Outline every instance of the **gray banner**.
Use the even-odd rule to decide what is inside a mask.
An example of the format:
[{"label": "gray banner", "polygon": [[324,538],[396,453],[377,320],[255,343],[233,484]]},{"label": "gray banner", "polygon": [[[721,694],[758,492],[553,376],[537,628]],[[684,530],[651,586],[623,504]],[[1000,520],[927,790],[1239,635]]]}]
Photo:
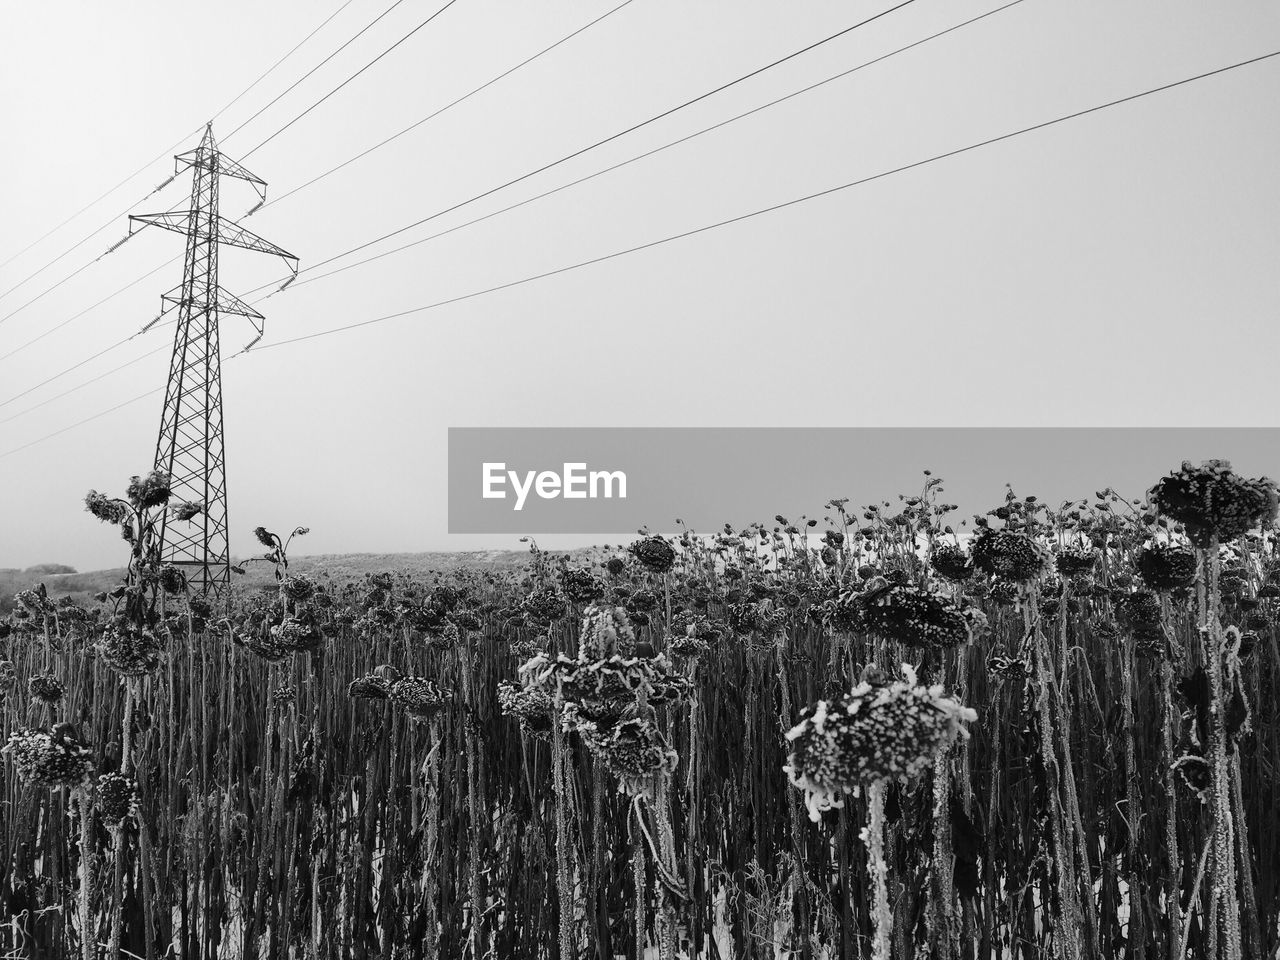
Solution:
[{"label": "gray banner", "polygon": [[926,468],[945,481],[946,498],[967,513],[985,510],[1003,501],[1006,482],[1020,495],[1035,494],[1049,503],[1089,497],[1109,485],[1128,498],[1140,498],[1153,483],[1184,460],[1227,459],[1242,474],[1280,476],[1280,428],[453,428],[449,429],[448,512],[450,533],[573,534],[619,534],[647,525],[654,531],[672,531],[678,518],[698,531],[784,516],[822,518],[828,500],[847,497],[854,506],[920,492]]}]

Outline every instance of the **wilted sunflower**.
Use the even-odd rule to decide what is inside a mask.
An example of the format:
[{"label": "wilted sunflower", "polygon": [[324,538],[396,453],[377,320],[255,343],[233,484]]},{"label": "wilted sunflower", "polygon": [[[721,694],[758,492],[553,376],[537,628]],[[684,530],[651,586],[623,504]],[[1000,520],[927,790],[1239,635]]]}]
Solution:
[{"label": "wilted sunflower", "polygon": [[347,692],[348,696],[354,699],[388,699],[390,695],[390,682],[375,674],[371,674],[352,680],[348,685]]},{"label": "wilted sunflower", "polygon": [[1268,478],[1248,479],[1233,472],[1227,460],[1208,460],[1197,466],[1185,461],[1180,469],[1161,479],[1148,493],[1150,502],[1160,514],[1182,524],[1192,544],[1203,549],[1215,539],[1224,543],[1234,540],[1253,528],[1267,524],[1276,517],[1280,496],[1276,483]]},{"label": "wilted sunflower", "polygon": [[161,506],[167,503],[171,494],[171,480],[169,474],[160,470],[154,470],[143,477],[133,476],[127,489],[127,498],[137,509],[147,509]]},{"label": "wilted sunflower", "polygon": [[132,814],[136,808],[138,800],[136,784],[132,777],[116,772],[99,775],[95,788],[98,806],[104,821],[108,827],[120,827]]},{"label": "wilted sunflower", "polygon": [[65,695],[65,688],[62,682],[52,675],[34,675],[28,681],[28,689],[31,696],[44,703],[52,705],[62,700]]},{"label": "wilted sunflower", "polygon": [[51,787],[79,787],[86,783],[92,770],[91,754],[88,748],[72,736],[65,734],[53,734],[37,729],[25,729],[13,733],[3,751],[9,755],[20,779],[33,785]]},{"label": "wilted sunflower", "polygon": [[1194,582],[1197,570],[1196,554],[1191,549],[1174,544],[1155,543],[1141,551],[1137,563],[1139,575],[1150,589],[1162,592],[1189,586]]},{"label": "wilted sunflower", "polygon": [[498,687],[497,696],[502,714],[517,719],[523,732],[540,739],[548,739],[552,733],[555,712],[553,698],[546,689],[538,685],[522,686],[504,680]]},{"label": "wilted sunflower", "polygon": [[603,581],[589,570],[584,568],[571,568],[564,571],[561,578],[562,587],[565,595],[571,602],[579,604],[591,604],[603,596],[605,591],[605,585]]},{"label": "wilted sunflower", "polygon": [[857,793],[861,787],[877,782],[906,781],[928,768],[936,755],[956,739],[968,736],[964,723],[976,721],[976,712],[945,696],[941,685],[926,687],[917,684],[915,670],[908,664],[903,665],[904,679],[877,685],[864,681],[833,704],[820,700],[786,736],[792,747],[785,770],[793,784],[804,791],[811,821],[819,821],[822,811],[843,805],[843,792]]},{"label": "wilted sunflower", "polygon": [[632,543],[628,550],[645,569],[655,573],[666,573],[673,567],[676,556],[676,550],[664,538],[656,536],[650,536]]},{"label": "wilted sunflower", "polygon": [[935,573],[944,579],[955,582],[962,582],[969,579],[973,573],[973,564],[969,557],[962,548],[957,545],[941,543],[934,548],[930,557],[930,563]]},{"label": "wilted sunflower", "polygon": [[169,506],[171,514],[175,519],[182,521],[190,521],[205,511],[206,505],[202,502],[197,501],[195,502],[183,502]]},{"label": "wilted sunflower", "polygon": [[1066,546],[1059,551],[1055,559],[1055,565],[1058,573],[1068,579],[1080,576],[1086,575],[1092,571],[1096,562],[1096,557],[1092,549],[1086,547],[1072,546]]},{"label": "wilted sunflower", "polygon": [[130,510],[127,504],[91,489],[84,500],[86,510],[102,522],[118,525],[126,521],[130,515]]},{"label": "wilted sunflower", "polygon": [[233,641],[244,647],[257,656],[271,663],[281,662],[289,656],[290,650],[283,645],[278,638],[269,632],[255,631],[238,632],[233,635]]},{"label": "wilted sunflower", "polygon": [[887,585],[861,594],[858,601],[862,609],[862,622],[867,629],[908,646],[920,648],[941,648],[958,646],[971,640],[970,624],[963,611],[949,598],[938,593],[906,585]]},{"label": "wilted sunflower", "polygon": [[280,623],[270,627],[270,634],[273,639],[283,650],[297,652],[313,651],[319,647],[323,638],[319,629],[309,618],[299,617],[287,617]]},{"label": "wilted sunflower", "polygon": [[304,576],[290,576],[283,579],[280,584],[281,593],[289,600],[296,603],[304,602],[311,599],[316,591],[316,584],[311,578]]},{"label": "wilted sunflower", "polygon": [[101,657],[112,669],[125,676],[144,676],[152,672],[160,665],[164,643],[151,631],[139,628],[122,620],[109,625],[104,631],[96,646]]},{"label": "wilted sunflower", "polygon": [[415,676],[405,676],[390,683],[389,696],[392,701],[404,708],[411,718],[416,720],[429,719],[441,711],[451,699],[452,694],[441,689],[433,679]]},{"label": "wilted sunflower", "polygon": [[1051,556],[1046,546],[1038,540],[1026,534],[1015,531],[984,528],[975,538],[972,545],[972,559],[976,568],[995,577],[1015,584],[1026,584],[1047,575],[1051,569]]},{"label": "wilted sunflower", "polygon": [[673,772],[678,761],[677,752],[668,745],[652,718],[634,716],[605,727],[586,722],[578,723],[578,732],[590,751],[619,781],[620,790],[631,796],[652,797],[654,778]]},{"label": "wilted sunflower", "polygon": [[526,622],[533,626],[544,626],[563,617],[567,611],[567,605],[563,595],[555,588],[535,588],[522,602],[520,606],[521,612]]},{"label": "wilted sunflower", "polygon": [[1159,627],[1162,620],[1161,604],[1158,596],[1148,591],[1138,591],[1122,595],[1116,601],[1116,608],[1125,624],[1134,632]]}]

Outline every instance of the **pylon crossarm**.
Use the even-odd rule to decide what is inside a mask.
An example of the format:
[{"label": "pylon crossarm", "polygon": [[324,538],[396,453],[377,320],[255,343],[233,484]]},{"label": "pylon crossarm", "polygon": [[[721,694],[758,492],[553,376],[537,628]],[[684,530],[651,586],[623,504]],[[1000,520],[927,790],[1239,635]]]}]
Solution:
[{"label": "pylon crossarm", "polygon": [[188,230],[190,211],[185,210],[181,211],[170,211],[153,214],[130,215],[130,236],[134,231],[134,223],[136,222],[180,233],[187,234]]},{"label": "pylon crossarm", "polygon": [[219,241],[224,244],[258,252],[268,253],[280,257],[290,263],[292,268],[296,273],[298,258],[282,248],[260,237],[231,220],[219,215]]},{"label": "pylon crossarm", "polygon": [[236,161],[219,152],[217,155],[218,169],[219,174],[240,179],[250,183],[255,188],[261,200],[265,201],[266,195],[266,182],[249,171]]},{"label": "pylon crossarm", "polygon": [[[259,320],[263,319],[262,315],[247,303],[220,285],[217,290],[216,310],[220,314],[237,315]],[[183,295],[182,286],[180,285],[162,296],[163,311],[148,324],[146,329],[183,303]],[[191,307],[198,312],[207,311],[209,304],[197,298],[192,300]]]}]

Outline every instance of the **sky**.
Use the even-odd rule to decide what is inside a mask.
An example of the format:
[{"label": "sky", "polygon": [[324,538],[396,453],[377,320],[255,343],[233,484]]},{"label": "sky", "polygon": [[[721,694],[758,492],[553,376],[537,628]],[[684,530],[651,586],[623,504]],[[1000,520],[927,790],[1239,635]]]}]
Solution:
[{"label": "sky", "polygon": [[[1280,49],[1280,7],[1272,3],[1130,2],[1023,0],[985,19],[619,169],[380,260],[290,288],[262,303],[267,335],[249,354],[228,359],[253,336],[243,318],[223,318],[225,421],[233,553],[252,549],[251,528],[310,526],[309,552],[384,552],[517,546],[514,536],[449,536],[445,498],[449,426],[1277,426],[1276,310],[1280,297],[1280,56],[709,231],[524,284],[304,342],[273,344],[474,293],[716,223]],[[140,0],[126,5],[66,1],[7,5],[0,40],[0,263],[0,342],[0,567],[61,561],[85,569],[121,564],[121,543],[81,509],[86,490],[117,491],[151,466],[173,327],[159,327],[91,360],[150,321],[181,276],[181,236],[151,229],[92,263],[127,232],[126,216],[183,205],[189,173],[148,198],[211,117],[221,147],[282,195],[439,109],[616,7],[622,0],[459,0],[308,113],[298,116],[448,2],[405,0],[301,83],[289,87],[392,5],[392,0],[353,0],[247,93],[240,94],[339,7],[342,0],[191,6]],[[705,93],[895,5],[846,0],[632,0],[603,20],[395,141],[250,217],[245,226],[312,264],[458,204]],[[1001,6],[1001,2],[914,0],[874,22],[568,161],[364,251],[363,256],[447,230],[650,151]],[[276,259],[224,249],[219,281],[241,295],[286,274]],[[1021,452],[955,466],[998,498]],[[239,218],[257,200],[247,183],[224,182],[221,212]],[[853,475],[839,495],[863,502],[895,495]],[[18,256],[13,256],[137,169],[138,176]],[[1100,449],[1096,487],[1112,482]]]}]

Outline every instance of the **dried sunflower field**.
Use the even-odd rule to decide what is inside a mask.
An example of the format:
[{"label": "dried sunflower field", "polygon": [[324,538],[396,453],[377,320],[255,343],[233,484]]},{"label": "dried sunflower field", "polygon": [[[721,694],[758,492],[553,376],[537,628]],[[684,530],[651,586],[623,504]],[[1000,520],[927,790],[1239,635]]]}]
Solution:
[{"label": "dried sunflower field", "polygon": [[1214,461],[1171,471],[1137,502],[1107,490],[1065,505],[997,491],[991,512],[963,520],[933,476],[915,493],[864,507],[832,500],[821,517],[637,539],[628,546],[555,556],[534,546],[518,574],[477,567],[416,582],[392,572],[345,583],[290,573],[288,553],[300,537],[255,530],[277,586],[213,600],[189,594],[181,574],[159,561],[158,526],[198,518],[200,505],[173,503],[163,474],[134,479],[121,499],[91,492],[85,504],[130,555],[125,581],[89,606],[26,589],[0,628],[1,957],[180,958],[748,958],[1249,960],[1276,957],[1280,936],[1280,566],[1276,486]]}]

